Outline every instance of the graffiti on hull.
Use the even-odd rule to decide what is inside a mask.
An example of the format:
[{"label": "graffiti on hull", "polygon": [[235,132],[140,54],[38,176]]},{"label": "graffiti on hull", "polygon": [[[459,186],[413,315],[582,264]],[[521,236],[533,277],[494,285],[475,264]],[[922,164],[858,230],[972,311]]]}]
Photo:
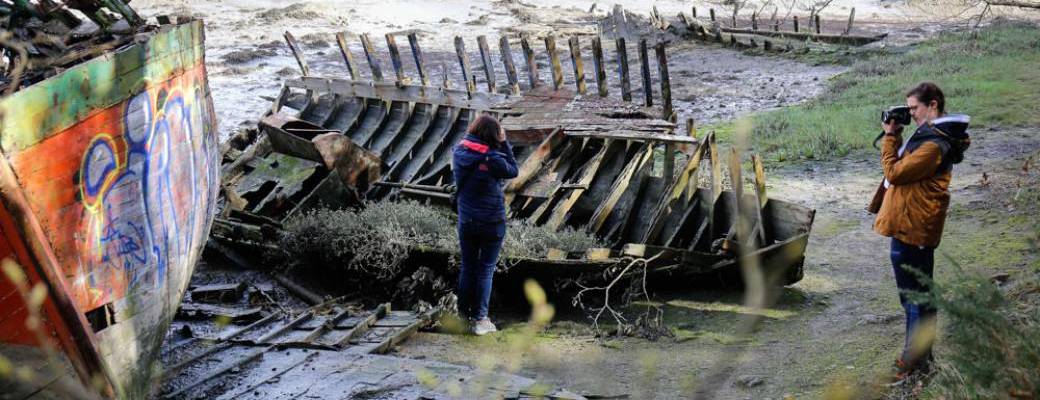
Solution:
[{"label": "graffiti on hull", "polygon": [[81,310],[89,310],[109,302],[161,289],[172,270],[189,270],[205,241],[206,230],[214,211],[219,180],[214,117],[204,86],[204,67],[199,66],[173,79],[137,94],[122,103],[99,112],[72,127],[12,156],[12,163],[48,236],[65,276],[67,288]]}]

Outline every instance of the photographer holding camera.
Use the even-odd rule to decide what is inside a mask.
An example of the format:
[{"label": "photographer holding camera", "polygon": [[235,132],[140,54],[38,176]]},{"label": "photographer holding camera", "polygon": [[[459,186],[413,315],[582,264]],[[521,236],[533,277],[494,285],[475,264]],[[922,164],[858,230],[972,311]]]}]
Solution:
[{"label": "photographer holding camera", "polygon": [[[878,214],[873,228],[877,233],[892,238],[890,254],[901,303],[906,315],[906,337],[902,353],[896,362],[898,380],[917,369],[928,370],[932,359],[931,346],[936,334],[935,325],[936,310],[933,305],[918,300],[912,293],[928,292],[934,264],[934,249],[939,245],[950,199],[948,188],[952,177],[952,165],[961,161],[970,141],[966,132],[970,118],[965,115],[947,115],[945,111],[945,99],[942,91],[935,83],[923,82],[906,92],[906,107],[895,107],[883,113],[882,120],[883,134],[879,136],[881,153],[881,165],[885,179],[867,210]],[[902,135],[904,125],[909,125],[911,117],[918,127],[905,141]]]}]

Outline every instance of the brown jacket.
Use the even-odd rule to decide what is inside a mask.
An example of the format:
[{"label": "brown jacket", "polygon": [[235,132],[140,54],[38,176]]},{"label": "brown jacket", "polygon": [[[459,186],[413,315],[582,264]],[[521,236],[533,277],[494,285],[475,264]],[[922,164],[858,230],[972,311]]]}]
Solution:
[{"label": "brown jacket", "polygon": [[908,149],[900,159],[898,150],[902,144],[901,137],[885,135],[881,143],[881,163],[885,177],[890,181],[890,187],[885,191],[882,185],[878,192],[884,191],[883,198],[874,226],[875,231],[881,235],[895,238],[905,243],[918,246],[935,247],[939,245],[950,199],[948,189],[952,174],[950,168],[937,172],[942,164],[943,149],[933,141],[926,141],[913,150]]}]

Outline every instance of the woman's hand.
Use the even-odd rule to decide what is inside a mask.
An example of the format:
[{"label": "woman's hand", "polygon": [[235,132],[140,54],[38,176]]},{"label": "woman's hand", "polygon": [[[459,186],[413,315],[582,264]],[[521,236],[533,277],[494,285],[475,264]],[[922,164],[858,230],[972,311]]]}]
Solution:
[{"label": "woman's hand", "polygon": [[886,135],[896,136],[901,134],[903,130],[903,125],[899,124],[894,121],[889,121],[887,122],[883,122],[882,126],[884,131]]},{"label": "woman's hand", "polygon": [[500,143],[504,143],[507,141],[507,137],[505,129],[502,127],[500,127],[500,131],[497,139]]}]

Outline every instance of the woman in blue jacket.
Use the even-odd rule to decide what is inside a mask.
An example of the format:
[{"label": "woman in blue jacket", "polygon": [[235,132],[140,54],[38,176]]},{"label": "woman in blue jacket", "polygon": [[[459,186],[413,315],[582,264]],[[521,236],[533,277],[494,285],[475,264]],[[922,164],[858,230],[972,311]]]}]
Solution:
[{"label": "woman in blue jacket", "polygon": [[506,214],[503,188],[505,180],[516,177],[518,173],[516,161],[504,130],[496,119],[488,115],[481,115],[468,127],[466,136],[455,148],[453,154],[453,174],[457,192],[458,232],[461,254],[461,268],[457,293],[459,312],[471,322],[471,332],[477,335],[483,335],[498,330],[487,316],[493,276],[506,231]]}]

